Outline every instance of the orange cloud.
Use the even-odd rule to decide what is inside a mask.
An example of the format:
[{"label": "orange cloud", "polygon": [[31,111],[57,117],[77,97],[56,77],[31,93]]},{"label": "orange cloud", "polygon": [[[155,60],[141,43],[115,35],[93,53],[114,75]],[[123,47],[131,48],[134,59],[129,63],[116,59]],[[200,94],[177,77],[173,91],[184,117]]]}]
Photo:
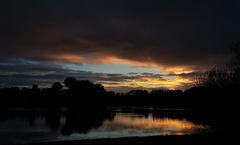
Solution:
[{"label": "orange cloud", "polygon": [[82,63],[97,64],[112,64],[111,60],[114,60],[110,57],[99,56],[89,55],[84,55],[86,56],[67,54],[63,54],[61,55],[57,55],[51,56],[51,58],[56,59],[60,61],[71,63],[82,64]]},{"label": "orange cloud", "polygon": [[[49,57],[56,60],[64,62],[82,64],[82,63],[95,64],[125,64],[130,66],[131,67],[136,68],[140,68],[153,70],[162,71],[163,69],[162,67],[153,62],[147,61],[149,62],[141,62],[128,59],[125,59],[109,55],[99,53],[97,54],[80,55],[72,54],[66,54],[50,55]],[[150,60],[152,59],[147,59]]]},{"label": "orange cloud", "polygon": [[[150,75],[134,76],[134,77],[130,75],[122,80],[115,81],[107,80],[100,80],[101,84],[102,84],[106,87],[114,87],[125,86],[134,87],[155,88],[163,88],[161,87],[172,89],[176,89],[180,87],[184,84],[188,84],[193,83],[195,81],[188,78],[183,78],[177,75],[185,73],[190,73],[194,70],[192,66],[183,66],[165,67],[157,65],[149,58],[149,62],[141,62],[125,59],[120,58],[113,56],[101,54],[99,52],[99,55],[96,54],[92,55],[77,55],[69,54],[55,55],[51,57],[53,58],[62,61],[70,63],[75,63],[80,64],[84,63],[93,64],[114,64],[116,65],[121,64],[125,64],[135,68],[142,68],[152,70],[158,70],[160,75],[162,72],[159,71],[164,71],[164,73],[158,77],[153,77]],[[169,76],[169,74],[174,74],[175,76],[173,77]],[[107,77],[109,76],[105,76],[103,77]]]},{"label": "orange cloud", "polygon": [[192,80],[179,77],[176,78],[171,80],[169,79],[165,79],[149,78],[145,78],[145,81],[137,81],[138,84],[147,88],[155,88],[164,87],[170,89],[176,89],[182,86],[182,84],[190,83],[194,83],[194,81]]},{"label": "orange cloud", "polygon": [[152,70],[162,71],[176,73],[174,74],[188,73],[194,70],[194,66],[166,66],[155,63],[153,59],[149,58],[144,58],[142,59],[147,61],[139,61],[128,59],[123,58],[106,54],[100,53],[95,53],[97,52],[89,54],[82,55],[72,54],[65,54],[51,55],[50,58],[57,59],[57,60],[72,63],[76,63],[83,64],[81,63],[98,64],[125,64],[130,66],[131,67],[136,68],[140,68]]},{"label": "orange cloud", "polygon": [[176,74],[187,73],[189,73],[193,71],[194,70],[194,66],[168,66],[163,69],[163,70],[167,72],[172,72]]},{"label": "orange cloud", "polygon": [[183,84],[191,84],[195,82],[196,81],[187,78],[183,78],[178,76],[171,79],[170,78],[166,79],[159,77],[146,76],[142,75],[138,75],[133,77],[129,76],[124,76],[124,79],[118,80],[114,80],[113,78],[112,82],[110,77],[108,80],[103,80],[99,82],[104,85],[106,87],[118,87],[122,86],[129,87],[134,87],[155,88],[162,88],[173,89],[177,89],[183,86]]}]

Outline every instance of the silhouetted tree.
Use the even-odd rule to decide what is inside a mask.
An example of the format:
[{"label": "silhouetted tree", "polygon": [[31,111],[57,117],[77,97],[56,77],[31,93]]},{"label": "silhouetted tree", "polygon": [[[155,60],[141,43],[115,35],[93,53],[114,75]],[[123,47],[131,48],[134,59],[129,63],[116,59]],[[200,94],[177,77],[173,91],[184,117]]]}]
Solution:
[{"label": "silhouetted tree", "polygon": [[208,88],[219,88],[217,89],[223,88],[227,88],[236,86],[240,86],[240,46],[239,42],[237,43],[235,43],[231,48],[234,54],[232,58],[227,64],[217,65],[210,69],[209,71],[205,72],[198,76],[198,86],[202,86]]},{"label": "silhouetted tree", "polygon": [[147,96],[148,95],[148,91],[146,90],[132,90],[126,94],[130,95],[143,96]]},{"label": "silhouetted tree", "polygon": [[96,84],[95,87],[96,95],[102,95],[106,93],[106,90],[105,90],[103,85],[99,84]]},{"label": "silhouetted tree", "polygon": [[155,95],[162,96],[165,94],[166,94],[167,90],[157,89],[153,89],[150,93],[151,95]]},{"label": "silhouetted tree", "polygon": [[[33,95],[29,97],[37,97],[40,95],[40,88],[39,90],[38,85],[34,85],[32,86],[31,95]],[[33,98],[31,98],[31,99],[32,99]]]},{"label": "silhouetted tree", "polygon": [[110,91],[105,94],[108,96],[115,96],[115,93],[112,91]]},{"label": "silhouetted tree", "polygon": [[232,109],[230,110],[235,110],[236,108],[235,107],[239,106],[238,99],[239,101],[237,94],[239,93],[240,83],[240,45],[239,43],[235,43],[231,48],[232,49],[234,54],[233,54],[232,58],[228,63],[220,65],[215,66],[208,71],[199,75],[199,82],[196,88],[189,91],[186,91],[185,95],[189,96],[189,93],[194,95],[199,105],[197,106],[203,106],[208,108],[223,108],[227,110]]},{"label": "silhouetted tree", "polygon": [[33,85],[32,88],[32,90],[37,90],[38,89],[38,85]]},{"label": "silhouetted tree", "polygon": [[198,84],[199,86],[203,86],[207,88],[223,88],[227,87],[232,84],[232,83],[234,79],[234,72],[232,70],[225,66],[215,66],[210,70],[201,74],[198,79],[199,79],[199,83]]},{"label": "silhouetted tree", "polygon": [[100,84],[95,84],[91,82],[88,80],[76,80],[76,79],[72,77],[69,77],[64,80],[64,84],[69,88],[68,91],[69,92],[68,94],[72,100],[72,102],[75,100],[77,100],[81,102],[82,103],[87,103],[96,102],[97,99],[98,101],[102,99],[106,92],[106,91],[102,85]]},{"label": "silhouetted tree", "polygon": [[65,77],[64,83],[66,87],[70,88],[75,84],[77,80],[73,77],[67,77],[66,79]]},{"label": "silhouetted tree", "polygon": [[63,88],[63,87],[60,82],[55,82],[49,90],[49,97],[56,99],[56,98],[61,96],[61,91]]},{"label": "silhouetted tree", "polygon": [[63,87],[60,82],[56,82],[52,85],[51,89],[56,90],[61,90]]}]

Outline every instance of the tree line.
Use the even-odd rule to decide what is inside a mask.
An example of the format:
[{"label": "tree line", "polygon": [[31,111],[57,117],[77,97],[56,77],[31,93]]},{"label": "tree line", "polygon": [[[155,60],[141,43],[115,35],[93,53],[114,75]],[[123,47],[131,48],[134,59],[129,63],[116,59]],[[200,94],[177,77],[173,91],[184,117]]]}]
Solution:
[{"label": "tree line", "polygon": [[133,90],[125,94],[121,93],[121,94],[110,91],[106,91],[103,85],[99,84],[95,84],[88,80],[78,80],[73,77],[66,77],[63,83],[67,89],[63,89],[63,85],[59,82],[55,82],[50,88],[39,89],[37,85],[33,85],[31,89],[14,87],[10,88],[0,88],[0,106],[23,105],[36,105],[45,106],[57,105],[61,106],[89,104],[100,105],[140,105],[163,106],[174,106],[197,107],[212,107],[235,106],[238,99],[238,90],[240,87],[240,44],[236,42],[232,47],[234,54],[232,58],[228,63],[214,66],[209,70],[197,76],[198,82],[195,86],[185,91],[177,90],[170,90],[154,89],[150,92],[146,90]]},{"label": "tree line", "polygon": [[170,107],[187,107],[191,108],[204,106],[203,104],[220,104],[227,99],[226,95],[233,92],[223,92],[223,90],[208,88],[203,86],[199,86],[191,88],[185,91],[177,90],[172,90],[154,89],[150,92],[146,90],[132,90],[125,94],[114,93],[113,91],[106,91],[103,85],[99,84],[95,84],[88,80],[78,80],[73,77],[68,77],[64,80],[64,84],[67,89],[63,89],[63,85],[59,82],[55,82],[50,88],[46,88],[40,89],[37,85],[33,85],[32,88],[23,88],[21,89],[17,87],[7,88],[1,88],[0,91],[1,96],[0,99],[0,105],[3,106],[74,106],[91,105],[95,106],[99,105],[112,106],[122,106],[126,105],[147,106]]},{"label": "tree line", "polygon": [[37,105],[44,106],[57,105],[61,106],[76,105],[92,104],[97,105],[142,105],[161,104],[168,101],[167,99],[173,98],[177,99],[178,98],[183,97],[184,93],[180,90],[167,90],[153,89],[150,93],[146,90],[132,90],[126,94],[120,93],[116,93],[112,91],[106,91],[103,85],[99,84],[95,84],[88,80],[78,80],[73,77],[68,77],[64,79],[64,84],[67,89],[63,89],[64,87],[60,82],[56,82],[49,88],[41,88],[43,89],[38,88],[38,85],[33,85],[32,88],[20,88],[16,87],[6,88],[0,88],[0,92],[1,96],[0,98],[1,106],[8,106],[15,105],[19,106],[24,105]]}]

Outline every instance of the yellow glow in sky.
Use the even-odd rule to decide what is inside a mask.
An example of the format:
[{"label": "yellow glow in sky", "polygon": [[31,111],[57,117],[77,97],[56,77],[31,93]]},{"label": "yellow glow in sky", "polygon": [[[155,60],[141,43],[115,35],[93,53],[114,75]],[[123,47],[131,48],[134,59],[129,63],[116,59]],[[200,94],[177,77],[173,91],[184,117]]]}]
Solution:
[{"label": "yellow glow in sky", "polygon": [[[193,68],[189,66],[179,66],[169,67],[171,66],[164,67],[160,65],[155,63],[149,58],[148,57],[147,62],[142,62],[124,59],[117,57],[104,54],[95,55],[78,55],[68,54],[64,54],[62,55],[58,55],[50,56],[53,58],[64,62],[71,63],[80,64],[84,63],[91,64],[97,64],[106,65],[106,67],[110,67],[107,69],[111,69],[109,64],[117,66],[118,65],[126,65],[133,69],[143,68],[145,71],[141,73],[145,73],[149,70],[153,70],[159,72],[159,74],[163,74],[159,77],[154,77],[145,75],[141,75],[137,77],[134,79],[131,77],[119,81],[118,82],[109,80],[100,80],[96,82],[98,83],[100,82],[103,86],[108,87],[116,87],[123,86],[134,87],[155,88],[159,88],[176,89],[184,84],[188,84],[193,83],[195,81],[188,78],[184,78],[177,75],[184,73],[189,73],[193,72]],[[174,74],[175,76],[173,77],[169,76],[169,74]],[[129,74],[132,71],[134,70],[129,70]],[[103,73],[107,73],[109,72],[105,72]]]}]

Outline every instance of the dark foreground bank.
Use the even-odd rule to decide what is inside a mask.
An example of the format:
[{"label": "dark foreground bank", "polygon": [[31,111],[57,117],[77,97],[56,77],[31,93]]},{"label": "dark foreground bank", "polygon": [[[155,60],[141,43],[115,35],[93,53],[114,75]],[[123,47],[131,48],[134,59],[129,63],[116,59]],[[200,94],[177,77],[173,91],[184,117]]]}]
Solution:
[{"label": "dark foreground bank", "polygon": [[226,136],[213,134],[199,134],[197,135],[187,135],[161,136],[141,137],[133,137],[123,138],[103,139],[99,139],[72,141],[63,141],[49,142],[30,144],[33,145],[97,145],[101,144],[108,145],[150,145],[163,144],[174,145],[178,144],[189,145],[219,145],[234,144],[238,144],[240,140],[239,138],[230,135]]}]

